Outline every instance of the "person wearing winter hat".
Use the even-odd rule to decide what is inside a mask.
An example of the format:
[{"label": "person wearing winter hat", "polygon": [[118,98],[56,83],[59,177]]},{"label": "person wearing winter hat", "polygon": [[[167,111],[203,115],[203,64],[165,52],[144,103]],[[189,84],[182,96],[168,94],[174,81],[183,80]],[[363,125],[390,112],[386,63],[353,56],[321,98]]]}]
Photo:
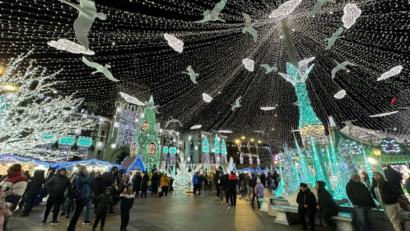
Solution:
[{"label": "person wearing winter hat", "polygon": [[135,197],[134,194],[133,190],[133,186],[132,184],[128,184],[125,189],[120,195],[117,199],[114,204],[116,204],[121,200],[120,208],[121,212],[121,223],[120,230],[122,231],[126,231],[126,228],[128,224],[130,217],[129,218],[130,210],[133,205]]},{"label": "person wearing winter hat", "polygon": [[333,199],[331,194],[326,190],[326,183],[322,181],[317,181],[315,186],[318,192],[318,200],[316,208],[320,210],[319,213],[322,220],[326,223],[330,230],[335,231],[336,229],[336,224],[329,218],[338,214],[338,209],[337,205]]},{"label": "person wearing winter hat", "polygon": [[298,203],[298,212],[300,220],[302,223],[302,230],[308,230],[305,218],[306,214],[308,217],[310,226],[312,231],[316,230],[315,229],[315,221],[316,203],[316,199],[315,195],[311,192],[306,183],[300,183],[300,190],[297,196],[296,202]]}]

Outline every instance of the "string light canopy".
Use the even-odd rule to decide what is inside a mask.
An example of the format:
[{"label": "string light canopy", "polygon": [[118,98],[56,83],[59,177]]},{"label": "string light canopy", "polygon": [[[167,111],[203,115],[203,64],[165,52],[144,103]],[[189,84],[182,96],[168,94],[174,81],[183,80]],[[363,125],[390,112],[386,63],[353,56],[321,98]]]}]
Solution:
[{"label": "string light canopy", "polygon": [[[156,118],[164,124],[171,116],[185,124],[177,130],[184,133],[195,125],[202,125],[201,131],[229,130],[233,132],[232,137],[251,136],[251,131],[264,130],[263,141],[280,147],[285,141],[291,146],[295,142],[291,130],[299,125],[299,106],[294,87],[278,74],[286,72],[286,64],[289,60],[282,23],[285,19],[295,45],[297,61],[312,57],[316,57],[309,65],[315,64],[306,81],[306,89],[314,112],[326,128],[328,115],[332,115],[338,126],[343,127],[343,121],[357,120],[354,125],[370,129],[383,130],[397,127],[397,133],[409,133],[409,111],[403,108],[410,106],[408,78],[410,58],[408,54],[409,46],[408,12],[410,2],[402,0],[367,0],[327,2],[310,17],[317,0],[234,1],[228,0],[218,15],[221,20],[196,23],[204,17],[203,13],[214,8],[218,2],[209,0],[200,1],[184,0],[164,2],[159,0],[121,1],[100,0],[96,2],[97,11],[106,14],[106,20],[95,19],[88,35],[89,51],[96,53],[90,58],[93,62],[110,65],[110,71],[119,82],[113,82],[100,73],[89,75],[96,70],[85,65],[81,60],[83,54],[76,54],[49,46],[48,42],[63,39],[79,44],[73,25],[79,14],[76,9],[59,1],[35,0],[3,0],[0,5],[0,18],[2,35],[0,65],[5,67],[9,59],[34,48],[32,58],[40,65],[52,72],[65,68],[56,79],[65,82],[55,87],[58,94],[67,95],[74,93],[107,114],[114,114],[116,101],[122,99],[119,91],[143,101],[153,94],[160,113]],[[245,21],[242,13],[249,15],[253,22],[252,28],[257,31],[257,41],[252,40],[248,33],[242,33]],[[194,84],[184,73],[189,65],[199,74]],[[332,69],[345,61],[355,64],[338,71],[332,80]],[[274,65],[278,70],[267,73],[262,64]],[[208,103],[203,100],[203,92],[214,98]],[[277,109],[266,111],[259,109],[274,104]],[[347,94],[341,99],[333,97],[342,90]],[[232,110],[232,106],[240,96],[240,106]],[[328,49],[327,39],[331,39],[333,45]],[[390,104],[392,97],[397,97],[394,104]],[[381,118],[369,116],[384,114]]]}]

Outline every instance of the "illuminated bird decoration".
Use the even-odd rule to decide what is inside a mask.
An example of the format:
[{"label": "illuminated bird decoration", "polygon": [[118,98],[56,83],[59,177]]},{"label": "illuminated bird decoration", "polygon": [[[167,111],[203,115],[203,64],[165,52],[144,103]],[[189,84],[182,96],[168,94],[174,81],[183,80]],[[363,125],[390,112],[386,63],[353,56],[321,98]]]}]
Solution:
[{"label": "illuminated bird decoration", "polygon": [[186,70],[189,72],[183,72],[181,73],[189,75],[191,80],[194,84],[198,84],[196,80],[196,79],[199,75],[200,74],[196,73],[195,72],[192,68],[192,66],[188,66]]},{"label": "illuminated bird decoration", "polygon": [[326,2],[330,2],[335,3],[335,0],[317,0],[316,4],[315,4],[314,8],[311,13],[308,17],[309,18],[313,17],[316,14],[320,12],[321,8]]},{"label": "illuminated bird decoration", "polygon": [[88,50],[89,50],[88,34],[94,22],[97,17],[101,20],[107,20],[107,15],[101,12],[97,12],[96,6],[94,1],[90,0],[80,0],[80,5],[75,4],[65,0],[60,0],[60,1],[73,7],[78,10],[79,14],[77,18],[74,23],[74,29],[78,39],[81,44]]},{"label": "illuminated bird decoration", "polygon": [[253,36],[253,39],[256,44],[258,36],[257,33],[258,33],[257,30],[254,29],[253,26],[256,22],[252,23],[252,19],[251,18],[248,14],[244,13],[242,13],[243,16],[245,20],[245,25],[242,30],[242,33],[246,33],[247,32]]},{"label": "illuminated bird decoration", "polygon": [[155,114],[160,114],[158,110],[159,106],[160,105],[156,105],[155,106],[154,101],[152,94],[149,100],[149,102],[145,102],[145,106],[146,106],[152,110],[153,110]]},{"label": "illuminated bird decoration", "polygon": [[354,64],[349,62],[350,61],[345,61],[341,63],[336,62],[337,64],[337,66],[336,67],[332,69],[332,79],[334,79],[336,74],[339,70],[347,70],[347,68],[345,68],[349,65],[352,66],[358,66]]},{"label": "illuminated bird decoration", "polygon": [[84,57],[82,57],[82,61],[88,66],[96,69],[96,71],[92,72],[92,75],[96,73],[100,73],[104,74],[107,78],[114,82],[118,82],[119,80],[114,78],[112,74],[108,69],[112,67],[111,66],[107,64],[104,66],[101,65],[97,63],[89,61],[89,60]]},{"label": "illuminated bird decoration", "polygon": [[232,111],[233,111],[237,108],[241,107],[240,103],[241,97],[241,95],[238,99],[237,97],[235,104],[232,104]]},{"label": "illuminated bird decoration", "polygon": [[170,123],[177,123],[181,126],[179,127],[183,127],[182,123],[178,120],[177,119],[173,119],[172,116],[170,121],[169,119],[166,123],[165,128],[167,128]]},{"label": "illuminated bird decoration", "polygon": [[354,125],[352,122],[358,121],[356,120],[351,120],[343,122],[344,123],[345,123],[348,128],[349,134],[350,134],[352,129]]},{"label": "illuminated bird decoration", "polygon": [[265,68],[266,70],[265,74],[268,74],[272,72],[273,71],[277,72],[277,67],[275,66],[270,67],[268,64],[264,64],[260,65],[260,66]]},{"label": "illuminated bird decoration", "polygon": [[330,38],[326,38],[325,41],[329,42],[328,43],[326,48],[324,49],[328,50],[333,46],[335,42],[338,38],[343,38],[338,36],[343,32],[343,29],[344,31],[343,27],[340,27],[335,33],[334,32]]},{"label": "illuminated bird decoration", "polygon": [[214,10],[210,11],[208,10],[203,13],[204,17],[202,20],[195,22],[198,23],[204,23],[210,21],[218,21],[225,22],[225,20],[219,18],[219,15],[220,13],[224,8],[227,2],[227,0],[222,0],[212,9]]}]

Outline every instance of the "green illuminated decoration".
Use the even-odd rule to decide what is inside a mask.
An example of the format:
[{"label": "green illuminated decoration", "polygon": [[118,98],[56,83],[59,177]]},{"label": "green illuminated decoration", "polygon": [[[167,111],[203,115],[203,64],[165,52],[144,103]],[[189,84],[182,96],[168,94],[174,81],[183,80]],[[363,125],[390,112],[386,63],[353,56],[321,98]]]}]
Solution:
[{"label": "green illuminated decoration", "polygon": [[[278,197],[279,197],[281,193],[282,194],[284,189],[283,186],[283,180],[282,180],[278,183],[277,188],[273,193]],[[280,179],[283,179],[283,177],[282,164],[279,164],[279,171]],[[280,152],[279,156],[283,155]]]},{"label": "green illuminated decoration", "polygon": [[324,181],[326,184],[327,190],[331,192],[332,193],[333,191],[331,187],[330,179],[329,178],[329,174],[327,173],[323,158],[320,152],[319,154],[313,141],[313,137],[311,137],[311,142],[313,154],[313,157],[312,157],[316,174],[316,180],[319,181]]},{"label": "green illuminated decoration", "polygon": [[203,141],[202,150],[203,152],[208,153],[209,153],[209,143],[207,137],[205,136]]},{"label": "green illuminated decoration", "polygon": [[309,59],[303,60],[299,62],[299,68],[297,68],[290,63],[287,63],[287,74],[279,73],[282,77],[293,85],[298,99],[299,113],[300,114],[299,121],[299,128],[309,125],[321,125],[322,123],[315,113],[311,105],[311,104],[306,87],[306,81],[310,72],[313,70],[314,65],[308,67],[309,61],[314,59]]},{"label": "green illuminated decoration", "polygon": [[226,155],[227,153],[226,144],[224,139],[222,142],[221,150],[221,154],[223,155]]},{"label": "green illuminated decoration", "polygon": [[343,195],[344,190],[345,192],[345,187],[342,186],[339,181],[339,169],[332,158],[331,159],[331,154],[329,148],[330,147],[326,147],[326,151],[329,164],[328,166],[331,173],[331,180],[333,188],[335,198],[340,199],[344,198]]},{"label": "green illuminated decoration", "polygon": [[154,104],[152,96],[144,112],[144,118],[143,126],[140,126],[135,142],[139,145],[135,155],[141,155],[143,162],[149,170],[154,165],[158,166],[160,159],[160,147],[158,143],[158,135],[156,127],[156,121],[155,112],[151,108],[155,109]]},{"label": "green illuminated decoration", "polygon": [[283,192],[285,195],[289,195],[295,192],[299,186],[300,182],[299,174],[293,159],[295,155],[293,151],[293,150],[288,149],[288,148],[287,144],[284,145],[283,162],[283,170],[284,174],[282,179],[281,177],[281,183],[283,180]]},{"label": "green illuminated decoration", "polygon": [[[347,198],[346,191],[346,189],[342,184],[340,180],[341,174],[339,166],[339,163],[336,152],[333,142],[333,140],[331,136],[329,136],[330,145],[330,149],[331,153],[330,152],[330,157],[332,161],[332,165],[335,172],[334,174],[332,171],[332,179],[334,186],[334,197],[338,199]],[[337,180],[337,184],[335,183]]]},{"label": "green illuminated decoration", "polygon": [[309,169],[307,160],[303,153],[301,151],[298,144],[297,140],[295,140],[295,143],[297,148],[299,159],[299,165],[300,181],[309,184],[307,183],[311,183],[313,186],[315,183],[313,179],[313,182],[310,176],[311,176]]},{"label": "green illuminated decoration", "polygon": [[92,138],[90,137],[86,137],[80,136],[78,141],[77,145],[80,146],[90,147],[92,144]]},{"label": "green illuminated decoration", "polygon": [[169,152],[171,154],[176,154],[177,152],[177,148],[175,147],[170,147]]},{"label": "green illuminated decoration", "polygon": [[2,111],[7,108],[6,100],[5,99],[5,95],[1,95],[0,98],[0,111]]},{"label": "green illuminated decoration", "polygon": [[74,145],[75,136],[64,136],[60,138],[59,144],[62,145]]},{"label": "green illuminated decoration", "polygon": [[54,135],[56,134],[50,133],[46,133],[42,135],[41,138],[43,140],[48,140],[55,141],[56,136]]},{"label": "green illuminated decoration", "polygon": [[168,146],[164,146],[163,149],[163,154],[167,154],[169,151],[169,147]]},{"label": "green illuminated decoration", "polygon": [[220,147],[220,143],[218,135],[216,135],[215,138],[214,149],[214,153],[216,154],[220,154],[221,150]]}]

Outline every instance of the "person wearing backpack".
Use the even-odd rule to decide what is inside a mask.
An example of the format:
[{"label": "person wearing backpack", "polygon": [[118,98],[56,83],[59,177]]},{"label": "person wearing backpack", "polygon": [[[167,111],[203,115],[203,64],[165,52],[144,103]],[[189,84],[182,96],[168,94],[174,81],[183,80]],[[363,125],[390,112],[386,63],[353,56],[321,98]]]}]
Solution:
[{"label": "person wearing backpack", "polygon": [[400,212],[398,200],[401,196],[401,192],[396,186],[395,184],[385,180],[384,176],[378,172],[374,172],[373,177],[377,182],[377,186],[373,189],[375,190],[376,198],[383,208],[385,212],[387,217],[391,222],[395,231],[403,231],[402,227],[400,223]]},{"label": "person wearing backpack", "polygon": [[78,169],[78,173],[76,177],[74,179],[73,184],[75,187],[75,191],[76,189],[79,193],[78,195],[75,199],[75,209],[68,226],[67,231],[75,231],[75,228],[78,220],[85,206],[86,202],[89,197],[91,197],[91,185],[94,184],[95,180],[95,174],[94,172],[88,173],[86,166],[79,166]]}]

